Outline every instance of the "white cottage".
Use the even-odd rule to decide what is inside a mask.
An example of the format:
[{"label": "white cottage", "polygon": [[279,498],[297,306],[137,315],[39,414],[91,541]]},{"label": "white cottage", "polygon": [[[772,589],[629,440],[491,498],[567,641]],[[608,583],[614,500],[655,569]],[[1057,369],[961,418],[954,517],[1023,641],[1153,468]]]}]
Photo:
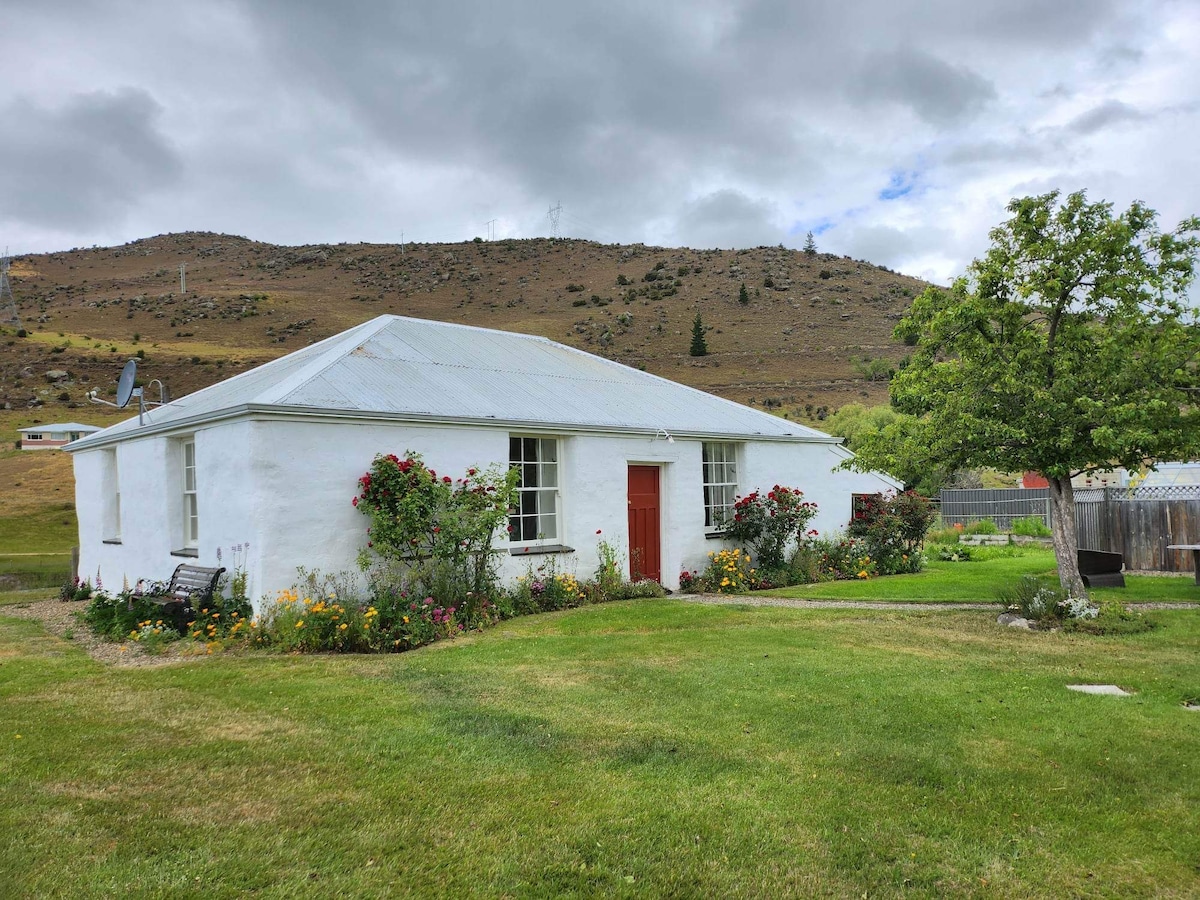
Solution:
[{"label": "white cottage", "polygon": [[181,560],[217,566],[219,548],[249,545],[246,562],[252,596],[292,585],[298,566],[330,572],[353,569],[368,523],[350,502],[376,453],[418,451],[436,471],[458,476],[471,466],[521,465],[527,473],[502,569],[505,578],[516,577],[542,554],[558,554],[559,568],[584,576],[596,569],[598,534],[641,562],[644,574],[676,589],[681,568],[700,568],[720,542],[713,526],[737,495],[778,483],[801,488],[820,507],[814,528],[840,530],[850,519],[853,496],[900,487],[887,476],[834,470],[849,454],[835,437],[537,336],[386,315],[164,406],[73,443],[81,574],[100,572],[108,585],[143,577],[165,579]]}]

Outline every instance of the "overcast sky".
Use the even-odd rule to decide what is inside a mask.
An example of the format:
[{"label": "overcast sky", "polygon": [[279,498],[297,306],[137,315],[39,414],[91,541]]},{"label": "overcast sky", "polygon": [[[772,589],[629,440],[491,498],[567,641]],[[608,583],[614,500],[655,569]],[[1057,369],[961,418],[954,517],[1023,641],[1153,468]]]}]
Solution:
[{"label": "overcast sky", "polygon": [[0,0],[0,243],[16,253],[120,242],[169,231],[212,230],[280,243],[438,241],[547,235],[549,206],[561,203],[560,234],[604,241],[711,247],[800,244],[811,229],[819,246],[943,282],[987,248],[987,230],[1005,218],[1004,205],[1015,195],[1082,189],[1121,208],[1137,198],[1157,209],[1164,228],[1200,210],[1200,51],[1200,1],[1181,0],[904,0],[649,2],[402,2],[286,0],[99,2]]}]

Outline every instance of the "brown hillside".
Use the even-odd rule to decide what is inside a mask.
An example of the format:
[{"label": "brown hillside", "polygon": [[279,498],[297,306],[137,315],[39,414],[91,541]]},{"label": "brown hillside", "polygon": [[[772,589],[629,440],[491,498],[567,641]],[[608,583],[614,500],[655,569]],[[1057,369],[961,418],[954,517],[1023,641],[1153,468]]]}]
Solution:
[{"label": "brown hillside", "polygon": [[[450,244],[276,246],[225,234],[189,233],[153,237],[123,245],[15,258],[10,274],[27,337],[9,327],[0,337],[0,406],[23,411],[22,423],[64,418],[89,420],[100,408],[87,404],[83,394],[94,387],[111,396],[122,363],[141,350],[143,380],[162,379],[178,397],[383,313],[393,313],[540,334],[738,401],[783,407],[803,417],[805,406],[835,408],[850,401],[885,402],[887,383],[859,375],[864,359],[900,360],[905,349],[890,336],[897,320],[926,283],[848,258],[767,247],[738,251],[680,249],[543,239]],[[707,328],[708,357],[689,357],[692,320],[699,311]],[[179,264],[186,264],[187,292],[180,294]],[[750,302],[737,300],[744,282]]]}]

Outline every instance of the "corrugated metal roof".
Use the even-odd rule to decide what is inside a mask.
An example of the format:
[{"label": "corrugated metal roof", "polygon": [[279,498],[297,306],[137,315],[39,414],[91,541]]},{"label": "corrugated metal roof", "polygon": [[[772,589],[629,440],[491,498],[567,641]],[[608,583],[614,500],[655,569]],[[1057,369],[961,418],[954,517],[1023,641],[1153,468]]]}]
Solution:
[{"label": "corrugated metal roof", "polygon": [[830,440],[824,433],[537,336],[390,315],[382,316],[340,334],[149,412],[140,429],[135,418],[75,444],[76,449],[128,434],[166,429],[177,423],[197,424],[244,407],[308,413],[420,418],[595,430],[643,431],[751,438]]}]

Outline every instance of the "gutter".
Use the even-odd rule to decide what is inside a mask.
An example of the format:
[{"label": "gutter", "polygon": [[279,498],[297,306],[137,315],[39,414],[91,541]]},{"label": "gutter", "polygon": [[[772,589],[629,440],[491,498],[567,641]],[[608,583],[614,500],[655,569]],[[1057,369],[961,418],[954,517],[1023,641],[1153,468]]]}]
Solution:
[{"label": "gutter", "polygon": [[[465,426],[514,429],[537,433],[639,436],[649,437],[649,428],[637,426],[574,425],[549,421],[442,416],[431,414],[372,412],[353,410],[332,410],[328,408],[247,403],[216,411],[175,418],[163,423],[153,423],[107,435],[108,429],[78,440],[63,448],[67,452],[100,448],[129,440],[153,436],[190,433],[200,426],[247,418],[254,420],[295,420],[335,423],[370,423],[387,422],[431,426]],[[722,441],[753,440],[830,445],[842,445],[842,438],[825,435],[738,433],[677,430],[670,433],[675,438]]]}]

